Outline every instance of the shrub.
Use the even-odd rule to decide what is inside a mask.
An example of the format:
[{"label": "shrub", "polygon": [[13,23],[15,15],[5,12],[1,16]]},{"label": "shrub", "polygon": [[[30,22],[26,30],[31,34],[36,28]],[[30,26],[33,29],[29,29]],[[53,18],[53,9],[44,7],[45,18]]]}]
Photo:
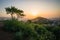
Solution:
[{"label": "shrub", "polygon": [[25,26],[27,27],[23,28],[24,29],[19,32],[17,32],[16,31],[14,40],[55,40],[55,35],[51,32],[45,29],[45,27],[37,27],[37,29],[35,30],[31,29],[29,25],[29,27]]},{"label": "shrub", "polygon": [[24,23],[17,20],[8,20],[4,22],[4,27],[2,28],[6,31],[13,32],[19,31],[21,26],[24,24]]},{"label": "shrub", "polygon": [[[15,19],[13,20],[7,20],[3,23],[5,24],[3,28],[5,31],[13,32],[17,32],[21,30],[23,31],[27,29],[28,30],[29,30],[32,29],[30,30],[34,29],[32,24],[28,24],[21,21],[19,21]],[[31,29],[29,29],[29,28],[30,28]]]},{"label": "shrub", "polygon": [[39,36],[39,40],[56,40],[56,38],[54,34],[46,29],[47,28],[40,25],[36,25],[35,28],[35,30]]},{"label": "shrub", "polygon": [[40,25],[35,25],[35,30],[39,35],[43,34],[47,31],[46,28]]},{"label": "shrub", "polygon": [[40,40],[56,40],[56,39],[55,35],[51,32],[47,31],[46,33],[45,31],[45,34],[40,35]]},{"label": "shrub", "polygon": [[52,30],[52,31],[55,35],[56,36],[56,40],[60,40],[60,27],[54,27]]},{"label": "shrub", "polygon": [[28,28],[24,29],[24,31],[17,32],[16,31],[14,40],[38,40],[38,34],[33,30],[29,29],[31,28],[26,29]]},{"label": "shrub", "polygon": [[[51,27],[44,27],[43,25],[31,23],[25,23],[21,21],[19,21],[15,19],[11,20],[8,20],[4,21],[5,26],[3,28],[4,30],[10,32],[14,32],[15,33],[14,36],[14,40],[58,40],[56,39],[60,40],[60,27],[55,27],[51,28],[53,27],[49,28]],[[50,28],[51,30],[48,29]]]}]

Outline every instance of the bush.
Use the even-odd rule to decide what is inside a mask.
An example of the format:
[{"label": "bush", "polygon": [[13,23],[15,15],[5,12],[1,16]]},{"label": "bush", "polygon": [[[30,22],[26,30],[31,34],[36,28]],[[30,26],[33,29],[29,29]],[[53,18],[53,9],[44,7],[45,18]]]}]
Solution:
[{"label": "bush", "polygon": [[28,27],[29,28],[26,27],[22,29],[25,29],[23,31],[21,30],[20,32],[16,32],[15,35],[15,36],[14,40],[55,40],[56,39],[54,34],[51,32],[45,29],[45,27],[37,27],[37,29],[36,30],[32,30],[32,29]]},{"label": "bush", "polygon": [[35,25],[35,30],[39,36],[39,40],[56,40],[56,38],[54,34],[48,30],[47,31],[46,27],[44,27],[41,25]]},{"label": "bush", "polygon": [[[13,19],[13,20],[6,20],[6,21],[4,21],[5,26],[3,28],[5,31],[8,31],[8,32],[14,32],[15,34],[14,34],[14,40],[60,40],[60,27],[51,27],[51,28],[50,27],[44,27],[43,25],[40,25],[40,24],[34,24],[34,23],[25,23],[21,21],[18,21],[19,20]],[[50,28],[50,29],[49,29]],[[50,30],[51,29],[51,30]]]},{"label": "bush", "polygon": [[4,22],[4,27],[2,28],[6,31],[13,32],[20,31],[20,28],[24,23],[17,20],[8,20]]},{"label": "bush", "polygon": [[35,31],[40,35],[44,34],[47,30],[46,29],[45,27],[38,25],[35,26]]},{"label": "bush", "polygon": [[54,27],[52,30],[52,31],[55,35],[56,36],[56,40],[60,40],[60,27]]},{"label": "bush", "polygon": [[46,32],[45,33],[45,34],[40,35],[40,40],[56,40],[56,38],[54,34],[48,31]]},{"label": "bush", "polygon": [[[34,29],[32,24],[28,24],[21,21],[19,21],[15,19],[13,20],[6,20],[4,23],[4,27],[2,28],[6,31],[11,32],[17,32],[21,30],[23,31],[27,29],[28,30],[32,29],[30,30],[33,30]],[[29,28],[30,28],[30,29],[29,29]]]},{"label": "bush", "polygon": [[[17,32],[16,31],[14,40],[38,40],[38,35],[33,29],[32,31],[29,27],[27,30],[27,28],[23,31]],[[30,30],[29,31],[29,29],[30,29]]]}]

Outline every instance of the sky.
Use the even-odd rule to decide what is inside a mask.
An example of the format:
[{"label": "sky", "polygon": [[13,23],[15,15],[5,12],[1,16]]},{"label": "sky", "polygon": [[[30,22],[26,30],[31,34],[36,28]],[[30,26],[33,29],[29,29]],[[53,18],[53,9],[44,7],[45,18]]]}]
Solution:
[{"label": "sky", "polygon": [[0,17],[10,17],[10,15],[7,15],[5,9],[7,7],[15,6],[17,8],[23,10],[25,15],[27,15],[24,17],[32,19],[33,18],[35,18],[39,16],[40,17],[51,18],[55,18],[60,17],[60,10],[59,12],[60,8],[59,10],[60,6],[60,1],[58,0],[0,0]]}]

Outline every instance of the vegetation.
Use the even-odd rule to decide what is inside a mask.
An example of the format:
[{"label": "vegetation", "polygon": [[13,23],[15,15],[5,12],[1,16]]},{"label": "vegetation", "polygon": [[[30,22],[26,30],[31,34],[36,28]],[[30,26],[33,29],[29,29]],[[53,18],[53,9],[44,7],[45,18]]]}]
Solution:
[{"label": "vegetation", "polygon": [[24,16],[23,11],[24,10],[20,10],[12,6],[10,7],[5,8],[5,9],[7,13],[7,14],[11,14],[12,19],[13,19],[13,15],[16,14],[18,19],[20,16]]},{"label": "vegetation", "polygon": [[[14,40],[60,40],[60,27],[51,27],[53,28],[43,26],[42,24],[38,24],[32,23],[26,22],[28,23],[20,21],[19,21],[15,19],[14,20],[10,20],[4,21],[5,25],[3,28],[5,31],[12,32],[14,33]],[[52,30],[47,29],[50,28]]]},{"label": "vegetation", "polygon": [[[24,16],[23,14],[20,13],[23,13],[23,11],[15,8],[15,7],[11,7],[11,8],[8,7],[8,8],[6,8],[6,11],[9,14],[11,13],[12,20],[5,20],[5,21],[3,21],[4,22],[4,26],[3,29],[4,31],[7,31],[7,32],[13,32],[14,33],[14,37],[13,40],[60,40],[60,26],[57,26],[57,25],[56,26],[52,26],[50,21],[50,23],[48,22],[48,23],[46,23],[44,22],[46,19],[44,20],[44,18],[43,18],[43,22],[40,23],[33,22],[30,20],[27,21],[27,22],[19,21],[16,19],[13,18],[13,14],[16,13],[19,16],[19,13],[21,16]],[[39,22],[40,20],[38,21]],[[42,18],[41,18],[42,19]],[[42,20],[41,20],[42,21]],[[44,22],[44,23],[43,22]]]}]

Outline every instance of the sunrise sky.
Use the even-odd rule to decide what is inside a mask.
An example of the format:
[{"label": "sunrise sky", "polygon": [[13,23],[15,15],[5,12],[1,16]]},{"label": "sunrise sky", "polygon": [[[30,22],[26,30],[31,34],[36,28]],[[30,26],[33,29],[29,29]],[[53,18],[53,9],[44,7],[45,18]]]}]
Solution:
[{"label": "sunrise sky", "polygon": [[23,10],[25,15],[27,15],[24,17],[32,19],[33,18],[40,16],[47,18],[51,18],[60,17],[60,10],[59,12],[60,8],[59,10],[60,4],[59,6],[60,1],[58,0],[0,0],[0,17],[8,17],[6,16],[10,17],[11,16],[7,15],[4,8],[7,7],[15,6],[15,7]]}]

